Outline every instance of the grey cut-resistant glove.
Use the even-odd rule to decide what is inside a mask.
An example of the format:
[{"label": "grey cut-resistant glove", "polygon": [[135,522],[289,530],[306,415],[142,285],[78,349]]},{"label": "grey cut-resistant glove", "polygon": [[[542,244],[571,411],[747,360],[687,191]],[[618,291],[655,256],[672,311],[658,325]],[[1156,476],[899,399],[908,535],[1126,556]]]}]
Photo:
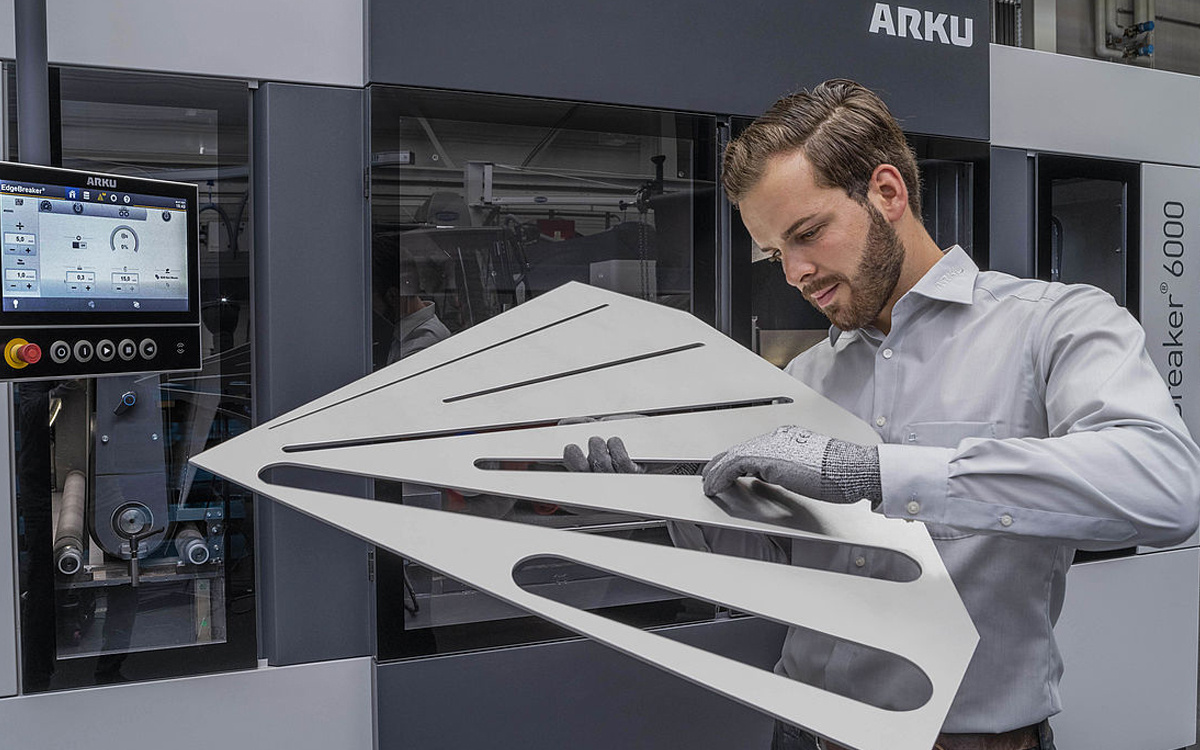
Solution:
[{"label": "grey cut-resistant glove", "polygon": [[[658,474],[697,475],[703,466],[696,463],[666,463],[655,465],[643,465],[633,461],[620,437],[611,437],[606,440],[598,435],[589,438],[587,455],[577,444],[567,444],[563,451],[563,461],[567,469],[572,472],[585,472],[631,474]],[[563,419],[558,425],[574,424],[637,418],[644,416],[639,414],[621,414],[598,419],[589,417]]]},{"label": "grey cut-resistant glove", "polygon": [[879,457],[877,448],[843,441],[793,425],[788,425],[738,444],[713,458],[703,469],[703,491],[712,497],[729,488],[739,476],[752,476],[806,496],[833,503],[852,503],[867,498],[875,508],[882,500]]},{"label": "grey cut-resistant glove", "polygon": [[646,473],[645,469],[630,458],[621,438],[613,436],[607,440],[599,436],[591,436],[588,442],[588,452],[586,456],[577,444],[569,444],[564,447],[563,456],[564,463],[570,472],[582,472],[636,474]]}]

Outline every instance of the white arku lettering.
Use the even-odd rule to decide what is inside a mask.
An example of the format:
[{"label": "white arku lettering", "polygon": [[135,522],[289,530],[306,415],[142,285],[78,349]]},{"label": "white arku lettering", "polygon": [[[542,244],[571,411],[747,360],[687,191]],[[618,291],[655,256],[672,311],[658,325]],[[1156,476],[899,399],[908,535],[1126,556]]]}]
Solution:
[{"label": "white arku lettering", "polygon": [[[894,13],[892,7],[886,3],[875,3],[868,29],[869,33],[900,37],[963,47],[973,47],[974,35],[974,19],[929,11],[925,11],[903,6],[897,6]],[[922,19],[925,27],[922,32]]]},{"label": "white arku lettering", "polygon": [[924,17],[925,21],[925,41],[933,41],[934,34],[938,37],[941,44],[950,44],[947,34],[945,24],[948,19],[948,15],[944,13],[935,14],[929,11],[925,11]]},{"label": "white arku lettering", "polygon": [[913,39],[924,39],[920,29],[921,17],[921,11],[901,6],[897,8],[897,27],[898,35],[902,38],[906,36],[906,31]]},{"label": "white arku lettering", "polygon": [[890,6],[885,3],[876,3],[873,13],[871,24],[869,28],[869,33],[885,33],[890,36],[895,36],[896,32]]},{"label": "white arku lettering", "polygon": [[[956,16],[952,16],[951,33],[951,41],[955,46],[969,47],[973,45],[973,19],[969,18],[962,19]],[[959,34],[958,25],[960,21],[964,24],[965,29],[965,33]]]}]

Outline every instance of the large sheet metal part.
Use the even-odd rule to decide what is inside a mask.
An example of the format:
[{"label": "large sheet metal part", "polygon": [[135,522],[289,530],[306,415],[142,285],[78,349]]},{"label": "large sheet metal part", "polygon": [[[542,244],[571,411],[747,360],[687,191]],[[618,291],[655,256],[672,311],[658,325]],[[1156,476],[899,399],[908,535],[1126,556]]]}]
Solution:
[{"label": "large sheet metal part", "polygon": [[[194,464],[332,525],[704,687],[858,750],[927,750],[932,746],[975,648],[978,636],[923,524],[883,518],[865,504],[829,505],[747,478],[716,500],[704,496],[698,476],[581,474],[489,468],[561,460],[562,445],[599,433],[622,436],[635,461],[704,461],[733,443],[785,424],[798,424],[861,443],[879,442],[868,425],[687,314],[579,284],[568,284],[194,457]],[[914,710],[887,711],[532,594],[515,584],[513,570],[526,559],[549,556],[565,559],[783,623],[816,630],[900,656],[921,669],[933,684],[931,698]],[[788,537],[893,550],[915,560],[922,573],[912,581],[883,580],[335,495],[271,483],[270,469],[296,467],[419,483]],[[557,425],[564,417],[632,414],[645,417],[593,424]]]}]

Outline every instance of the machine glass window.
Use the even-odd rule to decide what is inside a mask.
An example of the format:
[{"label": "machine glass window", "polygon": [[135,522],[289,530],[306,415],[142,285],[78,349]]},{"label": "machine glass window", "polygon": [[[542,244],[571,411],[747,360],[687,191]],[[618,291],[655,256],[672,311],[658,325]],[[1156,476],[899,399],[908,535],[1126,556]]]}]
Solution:
[{"label": "machine glass window", "polygon": [[[22,636],[23,690],[29,692],[248,667],[256,663],[251,504],[243,490],[188,468],[187,459],[211,444],[250,428],[249,233],[245,231],[248,196],[248,92],[244,83],[76,69],[55,69],[59,99],[51,104],[55,158],[67,169],[194,183],[199,187],[201,370],[20,383],[15,390]],[[114,238],[128,247],[81,248],[79,252],[135,252],[137,196],[102,204],[98,195],[76,197],[84,211],[128,212],[132,232]],[[66,355],[78,359],[153,357],[136,345],[80,339]],[[178,231],[162,210],[156,210],[157,231]],[[166,293],[153,305],[179,305]],[[42,295],[52,307],[63,295]]]},{"label": "machine glass window", "polygon": [[[569,281],[579,281],[688,311],[713,321],[712,269],[715,238],[715,118],[554,101],[436,92],[375,86],[371,92],[372,344],[374,367],[380,369]],[[441,575],[380,551],[377,562],[379,656],[387,658],[561,637],[565,633]],[[713,617],[714,608],[562,560],[536,560],[519,570],[522,584],[586,609],[603,610],[641,626]],[[435,487],[376,483],[376,499],[666,544],[670,541],[664,521],[582,511],[515,498],[466,494]],[[563,470],[563,466],[524,466],[529,470]]]},{"label": "machine glass window", "polygon": [[1138,314],[1138,225],[1140,198],[1140,175],[1136,164],[1096,159],[1042,154],[1037,156],[1037,261],[1039,277],[1052,281],[1089,284],[1105,290],[1121,305]]},{"label": "machine glass window", "polygon": [[1117,180],[1078,178],[1065,178],[1051,181],[1052,200],[1050,260],[1050,280],[1068,283],[1087,283],[1101,288],[1112,294],[1119,304],[1125,304],[1126,277],[1125,184]]}]

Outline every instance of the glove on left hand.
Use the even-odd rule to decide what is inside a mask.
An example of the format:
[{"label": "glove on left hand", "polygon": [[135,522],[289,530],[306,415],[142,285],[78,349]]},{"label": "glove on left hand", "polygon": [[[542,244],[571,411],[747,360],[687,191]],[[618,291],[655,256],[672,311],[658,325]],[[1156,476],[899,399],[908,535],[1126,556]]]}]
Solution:
[{"label": "glove on left hand", "polygon": [[599,436],[591,436],[588,443],[588,453],[586,457],[578,445],[569,444],[564,447],[563,460],[568,470],[574,472],[637,474],[645,473],[645,469],[630,458],[621,438],[613,436],[607,440]]},{"label": "glove on left hand", "polygon": [[867,498],[875,508],[882,500],[878,448],[843,441],[790,424],[741,443],[714,457],[704,468],[704,493],[713,496],[729,488],[738,477],[748,475],[812,498],[835,503],[852,503]]}]

